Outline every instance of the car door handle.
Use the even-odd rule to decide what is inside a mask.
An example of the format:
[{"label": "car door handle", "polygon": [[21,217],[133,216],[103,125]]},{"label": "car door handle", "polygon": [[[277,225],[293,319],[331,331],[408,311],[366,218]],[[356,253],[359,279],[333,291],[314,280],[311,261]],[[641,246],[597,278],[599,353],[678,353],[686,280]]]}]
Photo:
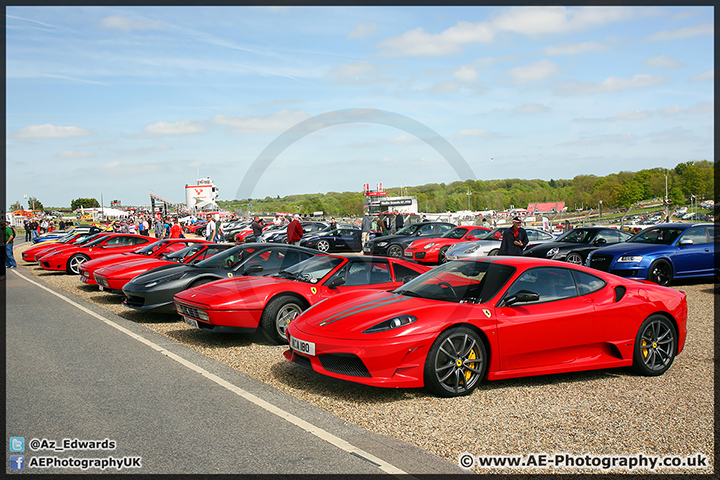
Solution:
[{"label": "car door handle", "polygon": [[594,302],[594,300],[590,298],[586,299],[585,300],[584,298],[583,303],[589,304],[593,304]]}]

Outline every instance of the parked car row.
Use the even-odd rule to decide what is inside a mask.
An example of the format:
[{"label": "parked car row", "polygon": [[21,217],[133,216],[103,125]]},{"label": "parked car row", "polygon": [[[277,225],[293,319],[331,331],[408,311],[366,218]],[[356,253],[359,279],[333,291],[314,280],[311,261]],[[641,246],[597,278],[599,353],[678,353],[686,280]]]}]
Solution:
[{"label": "parked car row", "polygon": [[[76,266],[83,282],[122,296],[123,305],[136,310],[179,314],[183,322],[197,329],[219,333],[261,331],[271,342],[290,345],[283,355],[287,360],[326,376],[372,386],[409,388],[424,387],[441,397],[469,395],[483,379],[490,380],[604,368],[632,367],[642,375],[662,375],[685,346],[688,307],[684,293],[661,286],[676,278],[717,274],[713,260],[715,227],[711,224],[666,224],[649,228],[632,237],[619,230],[601,227],[576,228],[557,238],[540,230],[527,229],[535,238],[522,257],[491,255],[503,231],[433,221],[409,225],[393,236],[378,237],[367,242],[363,250],[376,255],[341,255],[327,253],[335,249],[360,250],[360,230],[346,226],[307,233],[300,246],[272,241],[223,245],[192,239],[155,240],[137,235],[98,233],[78,242],[70,237],[50,254],[37,257],[42,267],[75,273],[69,258],[87,257]],[[433,269],[419,262],[442,263]],[[586,265],[572,256],[573,252],[582,255]],[[453,247],[465,253],[453,255]]]}]

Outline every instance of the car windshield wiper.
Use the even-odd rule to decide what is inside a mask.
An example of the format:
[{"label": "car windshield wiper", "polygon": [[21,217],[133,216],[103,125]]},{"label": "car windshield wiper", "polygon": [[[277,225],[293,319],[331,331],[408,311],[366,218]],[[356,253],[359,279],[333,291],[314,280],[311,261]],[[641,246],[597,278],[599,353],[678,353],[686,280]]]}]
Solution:
[{"label": "car windshield wiper", "polygon": [[284,278],[289,278],[295,280],[299,279],[298,278],[298,274],[290,272],[286,270],[282,270],[271,276],[274,276]]},{"label": "car windshield wiper", "polygon": [[392,293],[413,297],[425,298],[422,295],[416,292],[409,290],[396,290]]}]

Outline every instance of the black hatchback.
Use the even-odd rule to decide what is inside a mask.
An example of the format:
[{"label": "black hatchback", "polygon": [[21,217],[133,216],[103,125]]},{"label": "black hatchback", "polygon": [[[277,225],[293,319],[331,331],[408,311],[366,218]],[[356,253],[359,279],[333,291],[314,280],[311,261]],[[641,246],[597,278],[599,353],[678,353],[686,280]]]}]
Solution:
[{"label": "black hatchback", "polygon": [[161,266],[135,277],[123,287],[124,298],[123,304],[133,309],[163,313],[175,313],[173,296],[180,291],[217,280],[241,276],[260,276],[276,273],[320,253],[316,250],[285,244],[249,243],[235,246],[193,265],[185,264]]}]

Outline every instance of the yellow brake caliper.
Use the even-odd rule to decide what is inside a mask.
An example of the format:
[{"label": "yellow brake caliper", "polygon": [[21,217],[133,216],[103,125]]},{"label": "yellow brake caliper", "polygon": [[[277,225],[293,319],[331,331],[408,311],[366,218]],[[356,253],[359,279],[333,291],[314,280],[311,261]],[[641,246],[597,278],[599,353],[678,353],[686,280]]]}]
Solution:
[{"label": "yellow brake caliper", "polygon": [[[471,350],[468,356],[469,361],[477,358],[474,350],[475,349]],[[466,381],[470,380],[471,374],[472,376],[472,371],[469,370],[465,372],[465,377]],[[475,368],[475,363],[472,363],[467,366],[470,368]]]},{"label": "yellow brake caliper", "polygon": [[[643,358],[647,358],[649,351],[647,348],[642,348],[641,351]],[[647,341],[644,339],[642,339],[642,346],[644,347],[647,345]]]}]

